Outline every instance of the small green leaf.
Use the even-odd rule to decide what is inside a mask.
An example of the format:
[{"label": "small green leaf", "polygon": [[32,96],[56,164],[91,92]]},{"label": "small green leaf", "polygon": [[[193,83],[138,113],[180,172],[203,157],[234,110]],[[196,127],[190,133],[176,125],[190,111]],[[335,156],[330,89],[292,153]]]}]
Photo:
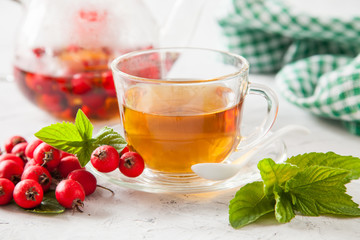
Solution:
[{"label": "small green leaf", "polygon": [[324,166],[349,170],[352,174],[349,174],[347,178],[351,180],[352,179],[356,179],[360,178],[360,158],[351,156],[342,156],[332,152],[322,153],[317,153],[313,152],[313,153],[302,154],[289,158],[286,162],[297,166],[300,168],[305,168],[311,166]]},{"label": "small green leaf", "polygon": [[297,195],[295,195],[290,192],[291,200],[292,198],[292,203],[294,207],[294,210],[296,210],[300,212],[305,215],[310,216],[318,216],[320,215],[318,209],[316,205],[316,201],[313,198],[309,197],[305,197]]},{"label": "small green leaf", "polygon": [[75,123],[76,128],[77,126],[78,131],[81,136],[83,140],[87,140],[92,138],[93,131],[93,127],[94,128],[92,124],[85,114],[83,112],[81,109],[79,109],[76,116]]},{"label": "small green leaf", "polygon": [[127,144],[127,143],[122,136],[111,128],[107,127],[103,127],[96,136],[95,138],[94,145],[96,146],[105,145],[109,145],[114,147],[119,152],[121,152],[125,147]]},{"label": "small green leaf", "polygon": [[268,158],[261,160],[258,164],[258,168],[260,171],[261,176],[264,182],[265,190],[265,194],[270,196],[273,192],[273,188],[277,185],[281,186],[287,181],[293,177],[298,173],[299,169],[298,167],[290,165],[291,164],[276,164],[272,159]]},{"label": "small green leaf", "polygon": [[92,152],[96,149],[98,145],[96,144],[94,139],[90,139],[92,140],[85,141],[83,142],[81,147],[77,148],[76,154],[75,152],[76,156],[77,156],[82,167],[86,167],[85,166],[90,160]]},{"label": "small green leaf", "polygon": [[230,201],[229,210],[229,219],[230,223],[233,228],[240,228],[255,221],[262,216],[266,214],[274,211],[274,200],[267,197],[264,193],[264,187],[263,182],[258,181],[256,182],[250,183],[242,187],[236,194],[234,198]]},{"label": "small green leaf", "polygon": [[65,210],[65,208],[59,204],[57,200],[56,201],[55,192],[53,191],[51,191],[45,194],[43,200],[40,205],[33,209],[30,209],[26,210],[26,211],[34,213],[45,214],[56,214],[63,213]]},{"label": "small green leaf", "polygon": [[274,190],[274,194],[276,202],[275,207],[275,218],[276,218],[278,222],[283,223],[290,222],[293,217],[294,219],[295,215],[291,201],[291,198],[289,194],[284,193],[280,187],[275,187]]},{"label": "small green leaf", "polygon": [[291,193],[292,201],[296,209],[306,215],[315,216],[322,214],[337,214],[353,216],[360,216],[360,210],[357,204],[351,200],[351,196],[345,194],[346,190],[345,183],[349,182],[347,177],[350,172],[346,170],[328,167],[318,166],[311,166],[298,173],[297,175],[286,183],[285,191]]},{"label": "small green leaf", "polygon": [[42,140],[50,145],[59,149],[61,149],[65,146],[70,142],[80,142],[83,140],[77,129],[77,128],[74,124],[67,122],[62,122],[64,123],[60,123],[52,124],[49,126],[43,128],[35,134],[36,137]]}]

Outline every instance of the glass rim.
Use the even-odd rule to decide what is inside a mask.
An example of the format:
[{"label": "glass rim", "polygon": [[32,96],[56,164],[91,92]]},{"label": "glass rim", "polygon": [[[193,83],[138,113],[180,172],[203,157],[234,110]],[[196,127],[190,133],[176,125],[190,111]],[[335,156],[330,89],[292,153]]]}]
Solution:
[{"label": "glass rim", "polygon": [[[226,51],[207,48],[187,47],[168,47],[166,48],[157,48],[142,50],[133,51],[119,56],[114,59],[111,63],[111,70],[116,73],[123,77],[127,78],[141,82],[152,83],[177,83],[181,84],[198,83],[202,83],[218,81],[230,79],[234,78],[234,77],[243,75],[247,73],[249,68],[249,64],[247,60],[243,56],[233,53]],[[137,56],[151,53],[162,52],[179,52],[182,51],[201,51],[210,52],[223,55],[226,55],[239,60],[243,63],[241,67],[238,70],[228,74],[218,76],[214,78],[201,79],[195,80],[182,80],[166,79],[148,78],[140,77],[129,74],[122,71],[118,68],[118,64],[125,59]]]}]

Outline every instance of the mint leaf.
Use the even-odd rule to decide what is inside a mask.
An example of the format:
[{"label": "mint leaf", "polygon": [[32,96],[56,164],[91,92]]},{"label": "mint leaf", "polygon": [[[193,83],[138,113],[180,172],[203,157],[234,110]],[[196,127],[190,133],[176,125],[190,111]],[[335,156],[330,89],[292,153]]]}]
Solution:
[{"label": "mint leaf", "polygon": [[52,124],[49,126],[43,128],[35,134],[36,137],[47,140],[47,141],[51,141],[55,143],[59,141],[66,141],[70,140],[68,139],[81,141],[83,139],[82,138],[74,124],[67,122],[62,122],[64,123],[60,123]]},{"label": "mint leaf", "polygon": [[103,127],[96,136],[95,138],[94,145],[98,146],[103,145],[110,145],[117,149],[118,152],[120,153],[127,144],[127,143],[121,135],[112,129],[108,127]]},{"label": "mint leaf", "polygon": [[360,173],[359,158],[348,156],[341,156],[329,151],[328,153],[312,153],[304,154],[289,158],[285,164],[277,164],[271,159],[263,159],[258,164],[261,176],[264,182],[257,182],[251,183],[245,186],[238,191],[234,199],[230,201],[229,211],[230,215],[229,219],[231,224],[235,228],[239,228],[254,221],[264,214],[268,212],[274,211],[277,221],[281,223],[289,222],[294,217],[296,212],[300,212],[305,215],[312,216],[318,216],[322,214],[335,214],[345,216],[360,216],[360,210],[357,203],[353,202],[351,196],[347,194],[345,184],[349,183],[351,179],[359,178]]},{"label": "mint leaf", "polygon": [[98,145],[94,145],[95,140],[93,139],[89,139],[91,140],[85,140],[80,143],[80,145],[72,149],[73,152],[70,152],[77,156],[82,167],[84,167],[90,160],[92,152],[96,149]]},{"label": "mint leaf", "polygon": [[283,223],[290,222],[293,217],[294,219],[295,215],[292,204],[290,195],[283,192],[283,190],[279,187],[275,187],[274,191],[275,201],[276,199],[275,210],[275,218],[276,218],[278,222]]},{"label": "mint leaf", "polygon": [[69,153],[74,154],[78,157],[80,164],[84,167],[90,160],[92,152],[98,147],[102,145],[110,145],[116,148],[120,152],[127,144],[120,134],[116,132],[111,128],[105,127],[99,132],[95,138],[92,138],[93,126],[89,120],[83,112],[79,110],[76,115],[75,124],[67,122],[53,124],[43,128],[35,134],[35,136],[50,145],[56,148]]},{"label": "mint leaf", "polygon": [[350,179],[356,179],[360,178],[360,158],[355,157],[351,156],[342,156],[337,154],[333,152],[328,152],[326,153],[310,153],[299,155],[289,158],[286,162],[297,166],[301,168],[305,168],[311,166],[324,166],[337,168],[349,170],[351,172],[347,178]]},{"label": "mint leaf", "polygon": [[290,193],[294,207],[299,211],[305,215],[313,216],[317,216],[320,214],[338,214],[354,216],[360,216],[360,210],[357,204],[351,200],[351,196],[346,194],[346,187],[343,185],[349,181],[344,179],[346,179],[350,172],[346,170],[320,166],[311,166],[298,173],[295,177],[288,181],[285,186],[285,192]]},{"label": "mint leaf", "polygon": [[70,152],[73,147],[79,146],[83,140],[82,137],[74,124],[67,122],[57,123],[43,128],[34,135],[43,141],[56,148],[60,149],[64,151]]},{"label": "mint leaf", "polygon": [[244,226],[255,221],[262,216],[266,214],[274,211],[274,200],[267,197],[264,192],[264,187],[263,182],[258,181],[256,182],[250,183],[241,188],[236,194],[234,198],[230,201],[229,210],[229,219],[230,223],[233,228],[239,228]]},{"label": "mint leaf", "polygon": [[94,128],[92,124],[85,114],[83,112],[81,109],[79,109],[76,115],[75,124],[76,127],[83,140],[92,139],[93,129]]},{"label": "mint leaf", "polygon": [[94,140],[91,137],[93,126],[82,112],[83,111],[79,110],[77,115],[80,119],[75,120],[76,124],[74,124],[67,122],[53,124],[47,127],[43,128],[35,134],[36,137],[42,140],[48,144],[56,148],[69,153],[74,154],[79,158],[80,164],[84,167],[90,159],[91,153],[95,149],[93,145]]},{"label": "mint leaf", "polygon": [[293,177],[298,173],[299,169],[298,167],[290,165],[291,164],[276,164],[272,159],[268,158],[261,160],[258,164],[258,168],[260,171],[261,176],[264,182],[265,190],[265,194],[268,195],[272,194],[274,186],[278,185],[280,186],[284,185],[284,183]]}]

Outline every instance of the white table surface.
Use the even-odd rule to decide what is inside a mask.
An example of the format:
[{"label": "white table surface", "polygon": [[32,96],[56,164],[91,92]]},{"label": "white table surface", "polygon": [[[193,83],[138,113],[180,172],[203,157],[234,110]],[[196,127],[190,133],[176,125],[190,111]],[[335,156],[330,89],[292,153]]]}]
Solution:
[{"label": "white table surface", "polygon": [[[297,215],[289,224],[279,224],[273,219],[262,220],[238,230],[233,229],[229,224],[228,217],[228,205],[238,188],[214,193],[196,194],[158,194],[141,192],[113,185],[98,179],[101,184],[111,188],[115,191],[114,197],[106,191],[98,190],[86,199],[83,213],[73,213],[69,211],[59,215],[38,215],[25,212],[13,205],[0,207],[0,239],[64,239],[225,239],[304,239],[345,239],[350,240],[360,239],[360,218],[306,217]],[[318,118],[290,104],[279,95],[280,105],[278,117],[273,129],[278,129],[289,124],[299,124],[307,127],[313,132],[309,135],[293,136],[284,137],[288,151],[288,156],[309,152],[322,152],[333,151],[339,154],[351,155],[360,157],[360,138],[350,134],[337,122]],[[14,134],[22,135],[29,139],[33,139],[33,133],[45,126],[58,121],[28,102],[21,94],[13,82],[0,81],[0,144]],[[21,11],[17,5],[9,1],[0,0],[0,25],[1,29],[0,52],[0,74],[8,73],[11,66],[12,49],[17,25],[21,15]],[[198,32],[193,44],[216,48],[224,48],[218,37],[220,33],[204,18],[201,23],[203,27]],[[251,81],[263,83],[278,91],[273,76],[251,75]],[[360,181],[354,181],[347,185],[348,193],[352,195],[355,202],[360,203]],[[96,123],[96,128],[117,123],[113,121]],[[210,33],[213,37],[211,41],[203,41],[208,38]],[[210,4],[209,8],[216,10],[215,5]],[[212,15],[212,11],[208,11],[209,19]]]}]

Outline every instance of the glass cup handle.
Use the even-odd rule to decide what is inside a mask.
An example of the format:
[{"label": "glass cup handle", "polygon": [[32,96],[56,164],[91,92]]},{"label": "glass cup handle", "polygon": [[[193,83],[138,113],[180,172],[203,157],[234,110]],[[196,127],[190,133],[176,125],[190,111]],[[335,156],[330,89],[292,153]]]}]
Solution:
[{"label": "glass cup handle", "polygon": [[267,103],[267,113],[265,118],[261,125],[251,134],[248,136],[242,136],[241,140],[239,144],[236,149],[238,150],[242,150],[250,148],[258,144],[261,140],[269,131],[273,125],[277,116],[279,104],[278,99],[276,94],[273,90],[266,86],[262,84],[254,83],[249,83],[248,94],[259,95],[265,98]]}]

